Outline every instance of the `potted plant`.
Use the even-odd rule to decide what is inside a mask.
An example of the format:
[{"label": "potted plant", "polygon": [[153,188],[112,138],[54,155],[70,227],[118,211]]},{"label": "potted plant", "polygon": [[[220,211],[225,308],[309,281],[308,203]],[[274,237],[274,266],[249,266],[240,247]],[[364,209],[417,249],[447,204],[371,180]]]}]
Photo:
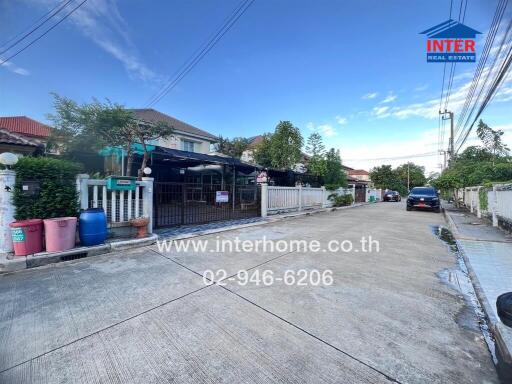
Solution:
[{"label": "potted plant", "polygon": [[130,224],[137,229],[137,238],[142,238],[146,237],[147,233],[147,226],[149,223],[149,218],[147,217],[138,217],[130,220]]}]

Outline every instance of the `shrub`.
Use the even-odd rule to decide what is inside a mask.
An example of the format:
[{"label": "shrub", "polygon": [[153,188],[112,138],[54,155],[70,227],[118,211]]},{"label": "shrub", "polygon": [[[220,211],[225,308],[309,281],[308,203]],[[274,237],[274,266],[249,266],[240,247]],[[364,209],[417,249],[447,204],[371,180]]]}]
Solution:
[{"label": "shrub", "polygon": [[[80,166],[72,162],[44,157],[25,157],[20,159],[14,168],[16,172],[16,183],[14,189],[13,199],[16,210],[15,217],[18,220],[34,218],[48,218],[70,216],[78,216],[78,194],[76,190],[76,176],[80,171]],[[40,190],[36,195],[32,196],[25,194],[22,190],[22,182],[31,181],[39,182]]]},{"label": "shrub", "polygon": [[341,195],[333,194],[329,196],[329,198],[333,203],[333,207],[346,206],[351,205],[353,202],[353,198],[351,194]]}]

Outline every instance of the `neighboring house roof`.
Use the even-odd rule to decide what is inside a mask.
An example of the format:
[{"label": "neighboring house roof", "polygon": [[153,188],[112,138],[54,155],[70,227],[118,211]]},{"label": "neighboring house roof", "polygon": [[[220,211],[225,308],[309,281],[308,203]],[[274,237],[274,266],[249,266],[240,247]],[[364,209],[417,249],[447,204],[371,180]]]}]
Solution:
[{"label": "neighboring house roof", "polygon": [[215,141],[218,139],[216,136],[198,128],[156,110],[150,108],[148,109],[130,109],[138,119],[148,122],[152,123],[163,122],[168,124],[176,130],[181,132],[199,136]]},{"label": "neighboring house roof", "polygon": [[369,172],[365,170],[360,169],[358,170],[349,170],[348,173],[350,175],[369,175]]},{"label": "neighboring house roof", "polygon": [[36,140],[33,140],[23,136],[23,135],[11,132],[4,128],[0,128],[0,144],[18,145],[23,146],[39,147],[42,144]]},{"label": "neighboring house roof", "polygon": [[354,169],[352,168],[342,164],[342,169],[346,171],[350,171]]},{"label": "neighboring house roof", "polygon": [[12,117],[0,117],[0,128],[4,128],[10,132],[16,133],[28,136],[43,138],[48,138],[51,134],[52,128],[44,124],[25,116],[14,116]]},{"label": "neighboring house roof", "polygon": [[249,143],[248,147],[252,149],[262,142],[264,138],[264,136],[262,135],[256,135],[258,136],[250,137],[249,139]]}]

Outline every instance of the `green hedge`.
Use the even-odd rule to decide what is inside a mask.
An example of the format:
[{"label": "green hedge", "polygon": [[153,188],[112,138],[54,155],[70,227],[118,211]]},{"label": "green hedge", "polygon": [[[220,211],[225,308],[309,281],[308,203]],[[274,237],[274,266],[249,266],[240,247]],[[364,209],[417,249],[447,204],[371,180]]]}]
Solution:
[{"label": "green hedge", "polygon": [[346,206],[351,205],[353,202],[353,198],[351,194],[342,195],[332,194],[328,198],[333,202],[333,206],[335,207]]},{"label": "green hedge", "polygon": [[[16,182],[14,190],[13,199],[16,210],[15,217],[17,220],[21,220],[33,218],[47,218],[71,216],[77,216],[79,211],[78,198],[78,194],[76,190],[76,176],[81,170],[79,165],[68,161],[43,157],[22,157],[14,167],[16,174]],[[39,182],[40,188],[39,193],[34,196],[29,196],[22,192],[22,183],[25,181],[35,181]]]},{"label": "green hedge", "polygon": [[488,209],[488,188],[487,188],[484,187],[479,190],[479,201],[480,209],[484,211],[487,211]]}]

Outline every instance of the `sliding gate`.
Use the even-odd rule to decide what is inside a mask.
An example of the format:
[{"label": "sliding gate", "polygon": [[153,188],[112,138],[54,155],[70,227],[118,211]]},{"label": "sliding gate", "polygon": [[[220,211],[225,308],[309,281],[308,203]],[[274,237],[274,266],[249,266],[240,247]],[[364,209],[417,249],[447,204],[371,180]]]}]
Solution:
[{"label": "sliding gate", "polygon": [[256,185],[232,185],[167,182],[154,182],[154,226],[159,227],[205,223],[217,221],[256,217],[260,215],[260,188]]}]

